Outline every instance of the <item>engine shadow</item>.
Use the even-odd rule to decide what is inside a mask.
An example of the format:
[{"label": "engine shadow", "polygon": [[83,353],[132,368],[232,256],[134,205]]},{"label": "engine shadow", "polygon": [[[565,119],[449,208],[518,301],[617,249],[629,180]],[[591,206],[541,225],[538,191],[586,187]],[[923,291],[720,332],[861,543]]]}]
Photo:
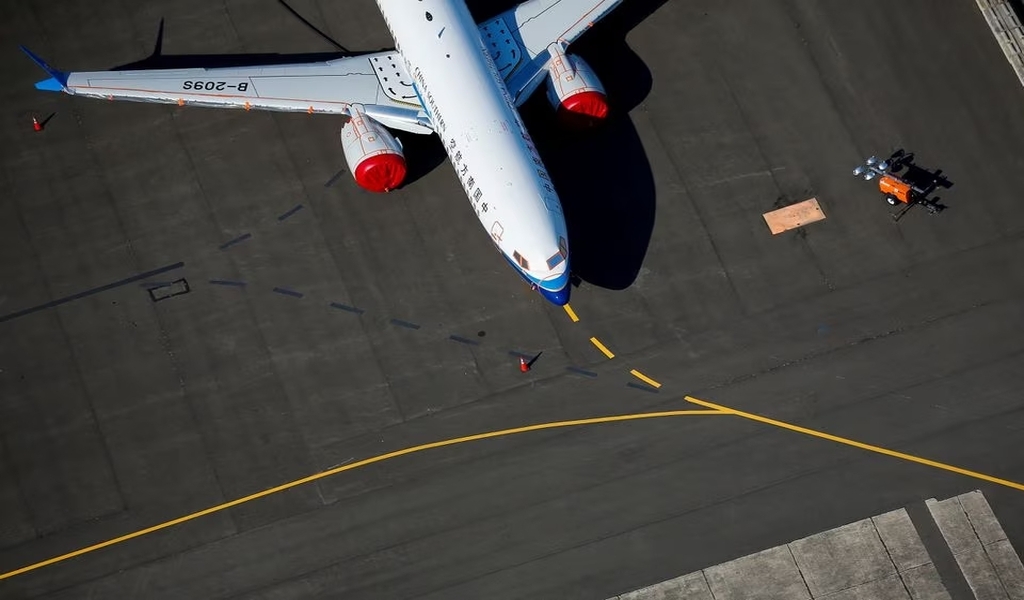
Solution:
[{"label": "engine shadow", "polygon": [[656,208],[656,190],[653,174],[642,143],[628,113],[643,101],[652,87],[652,77],[646,65],[626,44],[626,35],[667,0],[629,0],[621,5],[569,49],[589,63],[604,85],[611,105],[611,116],[601,128],[579,132],[567,129],[558,122],[543,85],[521,110],[531,134],[551,174],[563,206],[570,237],[571,262],[574,278],[610,290],[625,290],[634,282],[643,264],[654,227]]},{"label": "engine shadow", "polygon": [[400,189],[410,186],[439,167],[447,161],[447,155],[440,139],[437,135],[426,135],[409,133],[398,131],[393,131],[396,137],[400,140],[407,165],[407,172]]}]

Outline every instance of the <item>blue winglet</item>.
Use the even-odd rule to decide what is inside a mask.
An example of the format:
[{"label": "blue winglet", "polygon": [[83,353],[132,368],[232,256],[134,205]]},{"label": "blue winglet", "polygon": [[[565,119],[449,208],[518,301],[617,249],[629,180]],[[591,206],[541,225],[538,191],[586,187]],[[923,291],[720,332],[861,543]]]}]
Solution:
[{"label": "blue winglet", "polygon": [[50,66],[42,59],[23,46],[18,46],[29,58],[50,75],[50,78],[36,83],[35,87],[40,90],[49,91],[68,91],[67,85],[68,81],[68,73],[63,72],[55,69]]}]

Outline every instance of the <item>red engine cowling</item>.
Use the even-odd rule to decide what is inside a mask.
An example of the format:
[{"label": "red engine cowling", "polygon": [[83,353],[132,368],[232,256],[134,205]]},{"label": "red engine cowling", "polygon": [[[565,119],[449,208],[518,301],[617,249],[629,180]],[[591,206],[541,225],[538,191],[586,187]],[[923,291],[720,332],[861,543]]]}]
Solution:
[{"label": "red engine cowling", "polygon": [[401,145],[387,129],[354,107],[350,120],[342,127],[340,136],[348,167],[358,185],[368,191],[380,193],[390,191],[400,186],[405,179],[407,168]]},{"label": "red engine cowling", "polygon": [[603,86],[588,64],[580,57],[566,54],[559,48],[553,45],[548,77],[548,99],[558,112],[559,118],[568,124],[579,127],[590,127],[602,123],[609,115],[609,106]]}]

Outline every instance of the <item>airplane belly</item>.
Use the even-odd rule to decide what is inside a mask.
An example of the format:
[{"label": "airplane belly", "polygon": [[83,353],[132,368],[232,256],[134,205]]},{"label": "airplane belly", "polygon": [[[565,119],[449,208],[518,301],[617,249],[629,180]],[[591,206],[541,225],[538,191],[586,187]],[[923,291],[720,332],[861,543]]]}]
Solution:
[{"label": "airplane belly", "polygon": [[464,4],[449,0],[424,0],[411,7],[409,0],[379,0],[382,11],[428,111],[462,185],[482,225],[498,247],[533,280],[543,282],[564,276],[565,260],[553,269],[548,267],[549,259],[568,243],[560,204],[545,168]]}]

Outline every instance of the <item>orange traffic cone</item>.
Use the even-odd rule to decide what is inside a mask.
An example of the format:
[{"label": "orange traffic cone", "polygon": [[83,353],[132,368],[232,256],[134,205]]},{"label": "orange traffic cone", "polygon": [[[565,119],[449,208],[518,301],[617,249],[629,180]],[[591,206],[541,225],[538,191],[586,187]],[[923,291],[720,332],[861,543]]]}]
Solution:
[{"label": "orange traffic cone", "polygon": [[39,132],[43,130],[43,128],[42,124],[38,121],[36,117],[32,117],[32,121],[33,129],[34,131]]},{"label": "orange traffic cone", "polygon": [[530,368],[529,364],[526,360],[524,356],[519,356],[520,366],[520,371],[523,373],[529,372]]}]

